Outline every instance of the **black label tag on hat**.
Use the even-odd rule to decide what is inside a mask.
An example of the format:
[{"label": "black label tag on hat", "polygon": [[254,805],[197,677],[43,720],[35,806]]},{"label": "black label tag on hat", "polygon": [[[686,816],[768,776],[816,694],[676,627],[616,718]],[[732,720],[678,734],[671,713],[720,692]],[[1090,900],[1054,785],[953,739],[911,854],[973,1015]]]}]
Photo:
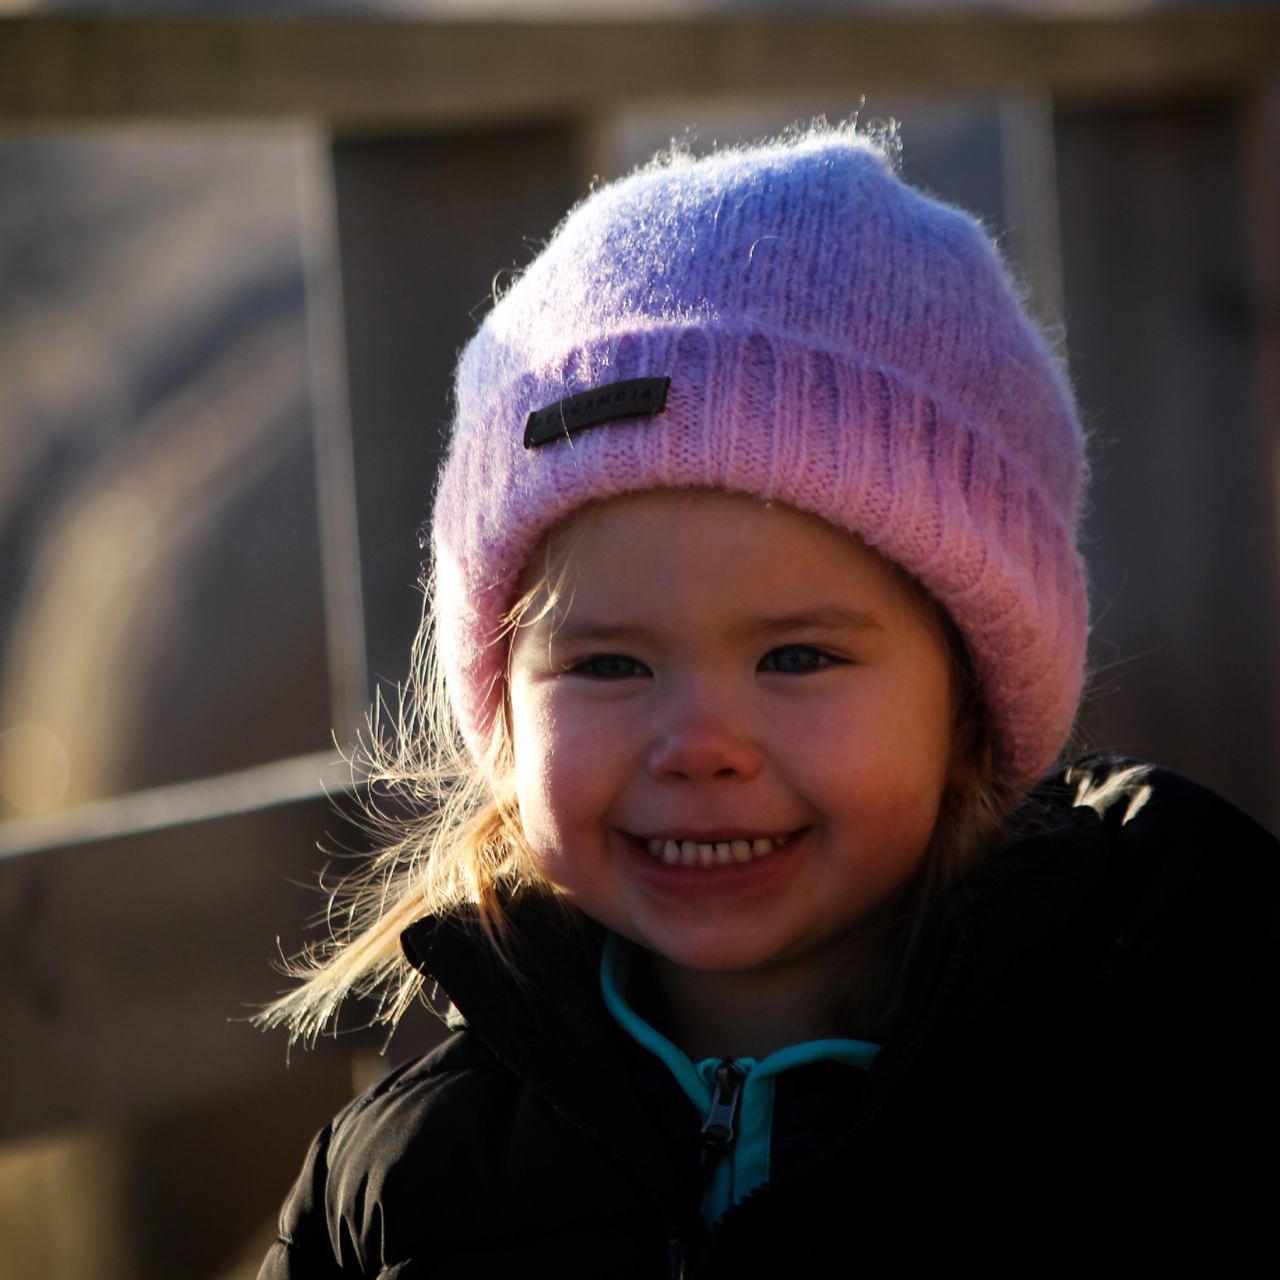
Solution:
[{"label": "black label tag on hat", "polygon": [[525,449],[530,449],[567,436],[575,432],[621,418],[652,416],[664,412],[670,377],[632,379],[606,384],[578,394],[532,412],[527,421],[523,441]]}]

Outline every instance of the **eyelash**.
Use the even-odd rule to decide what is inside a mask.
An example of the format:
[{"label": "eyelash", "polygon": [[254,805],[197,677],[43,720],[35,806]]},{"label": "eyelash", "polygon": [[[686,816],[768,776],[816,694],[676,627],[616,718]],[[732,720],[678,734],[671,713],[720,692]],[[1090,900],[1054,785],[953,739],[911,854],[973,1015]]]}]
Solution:
[{"label": "eyelash", "polygon": [[[785,645],[770,651],[760,662],[758,670],[788,675],[804,675],[837,664],[840,660],[811,645]],[[623,654],[600,654],[583,660],[569,669],[570,674],[582,675],[602,681],[612,681],[644,677],[652,674],[644,664]],[[788,669],[779,662],[780,655],[803,655],[807,664]],[[604,669],[612,663],[613,670]]]},{"label": "eyelash", "polygon": [[[600,654],[587,658],[569,668],[569,674],[584,675],[598,680],[607,681],[635,678],[651,674],[648,668],[638,660],[619,654]],[[606,673],[599,668],[608,663],[629,666],[630,670],[623,672]]]},{"label": "eyelash", "polygon": [[[809,674],[837,664],[840,660],[811,645],[794,644],[779,647],[766,653],[757,670],[789,675]],[[801,667],[788,670],[778,663],[779,655],[794,655],[802,655],[807,659],[817,659],[817,661]]]}]

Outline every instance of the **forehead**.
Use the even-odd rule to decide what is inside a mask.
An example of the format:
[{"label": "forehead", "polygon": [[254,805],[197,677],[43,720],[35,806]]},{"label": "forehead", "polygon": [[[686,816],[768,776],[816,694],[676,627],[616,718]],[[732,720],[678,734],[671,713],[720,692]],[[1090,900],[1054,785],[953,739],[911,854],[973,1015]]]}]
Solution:
[{"label": "forehead", "polygon": [[555,529],[526,571],[521,589],[558,597],[553,614],[607,613],[660,615],[766,611],[773,614],[809,609],[844,610],[879,615],[886,624],[895,614],[932,612],[921,587],[859,540],[819,518],[778,503],[718,490],[654,490],[617,498],[592,507]]}]

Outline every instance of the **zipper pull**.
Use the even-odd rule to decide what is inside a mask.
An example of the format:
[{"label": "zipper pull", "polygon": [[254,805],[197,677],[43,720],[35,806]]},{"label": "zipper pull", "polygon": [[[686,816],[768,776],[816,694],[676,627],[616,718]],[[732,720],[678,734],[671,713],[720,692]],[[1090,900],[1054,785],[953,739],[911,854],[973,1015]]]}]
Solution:
[{"label": "zipper pull", "polygon": [[[726,1155],[736,1136],[736,1118],[745,1076],[737,1068],[732,1059],[723,1059],[716,1070],[716,1087],[709,1113],[701,1131],[702,1154],[698,1182],[698,1198],[700,1202],[720,1161]],[[673,1235],[668,1244],[668,1280],[690,1280],[705,1255],[688,1240]]]},{"label": "zipper pull", "polygon": [[738,1107],[745,1078],[732,1059],[724,1059],[718,1066],[716,1075],[717,1086],[707,1118],[701,1130],[703,1151],[713,1158],[724,1156],[736,1136],[735,1125]]}]

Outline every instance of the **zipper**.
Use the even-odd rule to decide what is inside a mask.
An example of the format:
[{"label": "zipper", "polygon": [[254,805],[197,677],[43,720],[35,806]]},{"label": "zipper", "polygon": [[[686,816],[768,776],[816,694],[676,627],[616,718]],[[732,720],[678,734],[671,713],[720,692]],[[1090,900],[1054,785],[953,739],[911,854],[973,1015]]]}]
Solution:
[{"label": "zipper", "polygon": [[[721,1060],[716,1072],[716,1087],[706,1121],[702,1127],[700,1144],[702,1152],[698,1181],[698,1200],[699,1206],[715,1173],[736,1139],[736,1120],[745,1077],[731,1058]],[[701,1263],[706,1249],[695,1250],[686,1238],[673,1234],[668,1244],[668,1280],[687,1280]]]},{"label": "zipper", "polygon": [[[756,1200],[769,1189],[803,1175],[861,1137],[881,1114],[919,1053],[938,1018],[957,977],[968,936],[967,921],[957,925],[957,940],[934,994],[911,1039],[904,1048],[890,1076],[855,1124],[842,1135],[754,1190],[728,1209],[713,1232],[698,1261],[699,1268],[733,1221],[740,1221],[742,1211],[748,1202]],[[667,1280],[688,1280],[695,1272],[690,1271],[670,1272]]]},{"label": "zipper", "polygon": [[701,1144],[703,1151],[703,1168],[710,1171],[704,1175],[707,1181],[722,1158],[727,1154],[736,1136],[736,1117],[745,1077],[738,1069],[734,1060],[725,1058],[718,1066],[716,1074],[717,1086],[706,1121],[701,1129]]}]

